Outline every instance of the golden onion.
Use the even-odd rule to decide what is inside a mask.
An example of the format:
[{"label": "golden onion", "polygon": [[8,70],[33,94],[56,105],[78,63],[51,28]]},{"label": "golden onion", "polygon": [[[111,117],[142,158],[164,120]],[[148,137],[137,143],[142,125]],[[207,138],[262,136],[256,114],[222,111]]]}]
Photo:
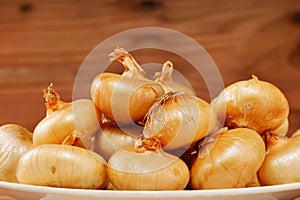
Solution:
[{"label": "golden onion", "polygon": [[169,92],[158,100],[150,109],[147,116],[143,133],[144,137],[149,138],[154,137],[160,140],[164,149],[186,148],[200,139],[204,137],[215,129],[217,125],[217,118],[213,108],[210,104],[199,98],[182,92],[178,93]]},{"label": "golden onion", "polygon": [[203,143],[201,144],[198,156],[193,162],[190,170],[191,176],[191,185],[192,189],[213,189],[234,188],[238,188],[250,186],[259,186],[256,174],[260,167],[265,157],[265,145],[260,135],[254,130],[246,128],[239,128],[228,130],[224,127],[220,132],[212,135],[204,139]]},{"label": "golden onion", "polygon": [[47,110],[46,116],[38,123],[34,130],[33,135],[33,143],[35,146],[43,144],[68,144],[82,146],[80,147],[92,148],[92,142],[91,137],[95,134],[99,127],[98,116],[96,109],[92,101],[88,99],[80,99],[70,102],[65,102],[60,99],[59,94],[54,91],[52,83],[47,90],[44,90],[45,103]]},{"label": "golden onion", "polygon": [[271,83],[259,80],[254,75],[251,80],[243,81],[239,81],[230,85],[223,90],[212,102],[217,112],[220,121],[225,121],[224,126],[230,128],[244,127],[253,129],[254,130],[261,134],[266,131],[271,131],[276,129],[282,125],[288,117],[289,111],[289,105],[287,99],[280,89]]},{"label": "golden onion", "polygon": [[123,49],[118,48],[110,55],[113,60],[118,60],[124,65],[125,69],[122,75],[108,72],[97,75],[94,79],[91,85],[91,97],[96,106],[105,116],[105,117],[114,122],[119,126],[136,123],[143,120],[145,115],[156,99],[163,95],[164,91],[161,85],[145,78],[145,72],[138,64],[131,55]]},{"label": "golden onion", "polygon": [[18,182],[16,176],[16,167],[19,161],[20,157],[30,149],[32,148],[32,133],[25,128],[19,125],[15,124],[5,124],[0,127],[0,136],[1,140],[0,145],[0,180],[3,181],[14,182]]},{"label": "golden onion", "polygon": [[120,190],[183,190],[188,184],[190,175],[189,170],[185,163],[177,157],[165,152],[159,147],[144,147],[144,142],[141,149],[135,148],[124,148],[119,150],[112,155],[108,162],[108,177],[110,182],[113,186],[113,188]]},{"label": "golden onion", "polygon": [[268,133],[266,137],[267,145],[267,152],[266,157],[260,168],[258,175],[260,181],[262,185],[273,185],[291,183],[300,182],[300,138],[297,132],[290,138],[286,137],[282,137],[272,134]]},{"label": "golden onion", "polygon": [[99,155],[92,151],[79,147],[67,145],[55,144],[44,144],[31,149],[22,156],[19,162],[17,170],[17,178],[20,183],[45,186],[69,188],[98,189],[104,188],[107,183],[107,165],[105,160]]}]

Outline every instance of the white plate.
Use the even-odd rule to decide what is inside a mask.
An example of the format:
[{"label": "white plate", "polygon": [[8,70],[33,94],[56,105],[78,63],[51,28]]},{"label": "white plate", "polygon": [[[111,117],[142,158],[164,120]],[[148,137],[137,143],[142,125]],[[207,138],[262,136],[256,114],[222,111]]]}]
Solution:
[{"label": "white plate", "polygon": [[103,199],[107,200],[128,199],[153,199],[157,200],[159,199],[164,200],[168,199],[177,200],[181,200],[185,199],[192,200],[221,200],[234,200],[238,199],[247,200],[256,200],[260,199],[267,200],[283,199],[286,200],[295,199],[300,196],[300,183],[286,184],[274,186],[270,186],[247,188],[229,189],[207,190],[194,190],[172,191],[123,191],[101,190],[93,190],[71,189],[36,186],[13,183],[3,182],[0,181],[0,193],[14,198],[18,200],[95,200]]}]

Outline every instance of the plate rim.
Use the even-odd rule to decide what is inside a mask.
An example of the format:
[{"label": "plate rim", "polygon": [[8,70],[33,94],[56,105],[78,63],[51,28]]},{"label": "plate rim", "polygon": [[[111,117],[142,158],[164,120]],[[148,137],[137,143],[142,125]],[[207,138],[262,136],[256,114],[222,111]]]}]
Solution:
[{"label": "plate rim", "polygon": [[254,195],[271,193],[298,190],[300,189],[300,182],[268,186],[264,186],[243,188],[216,189],[194,190],[170,190],[152,191],[142,190],[144,191],[124,190],[115,190],[93,189],[83,189],[63,188],[59,188],[46,186],[28,185],[30,184],[15,183],[0,181],[0,189],[8,189],[17,191],[21,192],[40,193],[75,196],[104,197],[116,197],[116,194],[121,196],[132,197],[143,197],[146,195],[151,195],[152,198],[159,197],[174,197],[180,195],[183,197],[199,196],[208,197],[216,197],[237,196]]}]

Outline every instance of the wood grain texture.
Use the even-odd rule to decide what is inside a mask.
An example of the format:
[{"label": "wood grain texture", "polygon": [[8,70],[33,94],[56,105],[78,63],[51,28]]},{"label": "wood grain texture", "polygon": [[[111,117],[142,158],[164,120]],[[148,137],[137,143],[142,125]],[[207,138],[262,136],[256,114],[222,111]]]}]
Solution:
[{"label": "wood grain texture", "polygon": [[[234,1],[223,1],[219,0],[207,1],[190,0],[186,1],[176,0],[171,1],[153,0],[122,0],[105,1],[89,0],[85,1],[71,0],[39,0],[14,0],[10,1],[0,0],[0,124],[15,123],[22,125],[32,131],[39,120],[45,116],[45,110],[41,91],[52,81],[55,85],[56,90],[60,93],[63,100],[71,101],[74,81],[79,68],[87,55],[100,43],[111,36],[130,29],[147,26],[162,27],[172,29],[187,35],[201,44],[208,52],[218,67],[225,85],[232,83],[239,80],[249,79],[253,73],[263,80],[270,81],[283,90],[289,101],[291,109],[290,118],[290,132],[300,128],[300,86],[299,82],[300,70],[300,2],[296,0]],[[168,53],[152,50],[132,52],[140,63],[156,62],[161,63],[168,59],[172,60],[177,70],[186,75],[196,89],[198,94],[209,101],[206,85],[189,70],[188,63],[182,59]],[[175,40],[171,45],[177,46],[181,45]],[[128,40],[128,45],[132,42],[140,42]],[[190,50],[188,46],[181,47]]]}]

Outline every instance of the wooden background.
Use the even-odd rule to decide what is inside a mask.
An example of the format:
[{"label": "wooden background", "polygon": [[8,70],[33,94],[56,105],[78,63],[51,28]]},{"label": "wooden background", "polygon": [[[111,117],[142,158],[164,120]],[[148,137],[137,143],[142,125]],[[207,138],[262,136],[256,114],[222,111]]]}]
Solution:
[{"label": "wooden background", "polygon": [[[294,0],[238,0],[234,1],[212,0],[203,1],[191,0],[172,0],[168,1],[156,0],[115,0],[111,1],[89,0],[10,0],[0,0],[0,124],[11,123],[16,123],[24,126],[30,130],[45,116],[45,109],[41,91],[52,81],[55,85],[56,91],[60,93],[63,100],[71,102],[74,81],[78,70],[84,59],[94,47],[106,39],[120,32],[139,27],[149,26],[169,28],[185,34],[199,42],[208,52],[218,67],[225,85],[244,79],[249,79],[252,74],[257,75],[260,79],[272,82],[284,91],[289,101],[291,109],[289,118],[290,122],[290,132],[300,128],[300,86],[299,82],[300,72],[300,0]],[[172,58],[175,65],[186,75],[192,75],[186,62],[165,52],[147,50],[133,53],[139,63],[160,62]],[[206,88],[201,84],[192,82],[204,99],[208,98]],[[178,45],[174,39],[173,45]]]}]

